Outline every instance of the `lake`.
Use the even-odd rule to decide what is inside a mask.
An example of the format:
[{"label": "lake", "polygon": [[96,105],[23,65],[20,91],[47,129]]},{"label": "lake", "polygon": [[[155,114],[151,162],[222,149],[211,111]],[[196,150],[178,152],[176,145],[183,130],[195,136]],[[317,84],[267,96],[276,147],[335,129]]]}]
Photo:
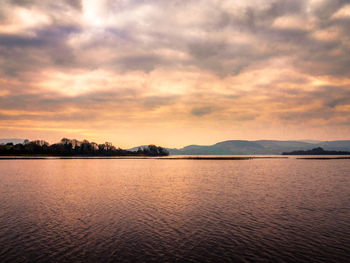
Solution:
[{"label": "lake", "polygon": [[257,262],[349,262],[350,248],[350,160],[300,160],[291,158],[285,159],[223,160],[89,159],[0,160],[0,262]]}]

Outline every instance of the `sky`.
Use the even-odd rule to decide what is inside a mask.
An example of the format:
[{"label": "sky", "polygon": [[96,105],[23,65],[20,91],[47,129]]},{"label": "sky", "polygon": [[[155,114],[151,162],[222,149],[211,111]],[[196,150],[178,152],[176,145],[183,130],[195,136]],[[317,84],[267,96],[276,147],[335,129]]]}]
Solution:
[{"label": "sky", "polygon": [[329,140],[350,139],[350,0],[186,0],[146,0],[0,0],[0,138],[13,138],[44,139],[52,143],[59,141],[62,137],[86,139],[100,143],[109,141],[120,147],[129,147],[151,143],[168,147],[180,147],[190,144],[207,145],[230,139],[256,140],[261,139],[293,140],[302,139]]}]

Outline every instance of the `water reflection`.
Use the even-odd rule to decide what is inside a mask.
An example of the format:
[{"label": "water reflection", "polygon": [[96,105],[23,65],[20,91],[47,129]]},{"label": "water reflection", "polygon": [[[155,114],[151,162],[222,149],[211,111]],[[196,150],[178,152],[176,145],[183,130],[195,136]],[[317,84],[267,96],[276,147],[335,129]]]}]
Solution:
[{"label": "water reflection", "polygon": [[74,159],[70,160],[0,160],[1,175],[0,196],[0,262],[44,262],[48,260],[57,262],[136,261],[235,261],[239,262],[252,261],[345,262],[350,251],[350,179],[350,162],[346,160],[334,160],[328,161],[285,159],[231,161],[193,160],[89,160]]}]

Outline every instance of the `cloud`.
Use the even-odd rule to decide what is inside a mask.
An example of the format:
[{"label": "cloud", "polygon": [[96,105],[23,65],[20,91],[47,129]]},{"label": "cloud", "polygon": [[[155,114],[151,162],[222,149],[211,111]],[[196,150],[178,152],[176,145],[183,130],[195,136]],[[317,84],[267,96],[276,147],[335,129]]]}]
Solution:
[{"label": "cloud", "polygon": [[[193,66],[223,75],[236,75],[247,67],[261,61],[280,56],[294,56],[296,65],[310,71],[311,74],[324,74],[326,70],[331,70],[333,74],[348,65],[347,58],[339,67],[322,58],[332,55],[334,60],[343,58],[342,54],[348,51],[345,33],[341,38],[328,43],[312,38],[312,33],[333,26],[344,32],[350,28],[344,23],[329,18],[344,6],[345,1],[325,1],[317,5],[309,6],[306,1],[265,1],[263,5],[257,6],[249,1],[240,5],[229,1],[230,5],[203,1],[196,2],[192,1],[182,5],[173,0],[167,6],[158,1],[151,1],[146,4],[135,1],[113,2],[103,2],[92,5],[93,1],[59,1],[54,5],[47,2],[29,1],[12,2],[12,6],[30,7],[46,14],[51,20],[51,25],[43,25],[39,28],[32,28],[33,36],[14,35],[2,35],[2,45],[30,49],[34,47],[41,48],[44,57],[50,55],[52,47],[64,49],[60,54],[74,54],[80,57],[90,54],[96,49],[108,49],[114,54],[102,64],[96,65],[96,58],[90,57],[89,61],[80,60],[75,63],[71,60],[54,58],[51,65],[56,67],[55,63],[73,66],[77,68],[88,68],[89,64],[104,68],[116,66],[115,70],[130,71],[140,70],[147,73],[156,68],[171,65]],[[172,61],[158,53],[159,49],[167,49],[186,54],[187,59],[180,60],[176,58]],[[101,18],[101,25],[89,26],[85,24],[84,16],[90,6],[100,8],[89,18],[97,21]],[[73,11],[78,8],[80,16],[69,25],[61,20]],[[195,10],[196,18],[182,16],[188,14]],[[314,62],[328,66],[311,67]],[[53,14],[53,6],[59,6],[57,14]],[[75,39],[72,47],[71,38]],[[343,74],[349,73],[343,69]],[[166,16],[167,12],[172,16]]]},{"label": "cloud", "polygon": [[185,127],[189,132],[191,125],[206,127],[214,133],[213,127],[237,131],[236,125],[244,125],[253,133],[267,121],[277,130],[289,124],[296,127],[300,122],[321,129],[326,125],[338,125],[348,123],[345,116],[349,113],[350,57],[350,31],[348,11],[349,1],[341,0],[308,1],[304,0],[232,1],[160,1],[156,0],[146,1],[129,0],[119,1],[103,0],[62,1],[8,0],[0,2],[0,86],[0,112],[2,121],[9,127],[19,127],[25,120],[41,127],[58,122],[74,129],[91,119],[90,127],[96,127],[101,123],[112,132],[116,128],[115,120],[122,126],[135,125],[138,121],[143,128],[151,124],[169,127]]},{"label": "cloud", "polygon": [[201,116],[207,115],[211,113],[212,113],[212,108],[209,106],[204,106],[202,107],[196,107],[191,110],[191,114],[192,114],[198,117],[203,117]]}]

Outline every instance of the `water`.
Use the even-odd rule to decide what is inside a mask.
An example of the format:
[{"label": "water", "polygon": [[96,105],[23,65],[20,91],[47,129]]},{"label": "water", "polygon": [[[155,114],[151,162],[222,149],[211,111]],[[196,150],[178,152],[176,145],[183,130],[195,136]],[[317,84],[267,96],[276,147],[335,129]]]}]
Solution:
[{"label": "water", "polygon": [[49,160],[0,160],[0,262],[206,262],[349,262],[350,248],[350,160],[322,160],[266,159],[237,161],[232,160],[138,160],[53,159]]}]

